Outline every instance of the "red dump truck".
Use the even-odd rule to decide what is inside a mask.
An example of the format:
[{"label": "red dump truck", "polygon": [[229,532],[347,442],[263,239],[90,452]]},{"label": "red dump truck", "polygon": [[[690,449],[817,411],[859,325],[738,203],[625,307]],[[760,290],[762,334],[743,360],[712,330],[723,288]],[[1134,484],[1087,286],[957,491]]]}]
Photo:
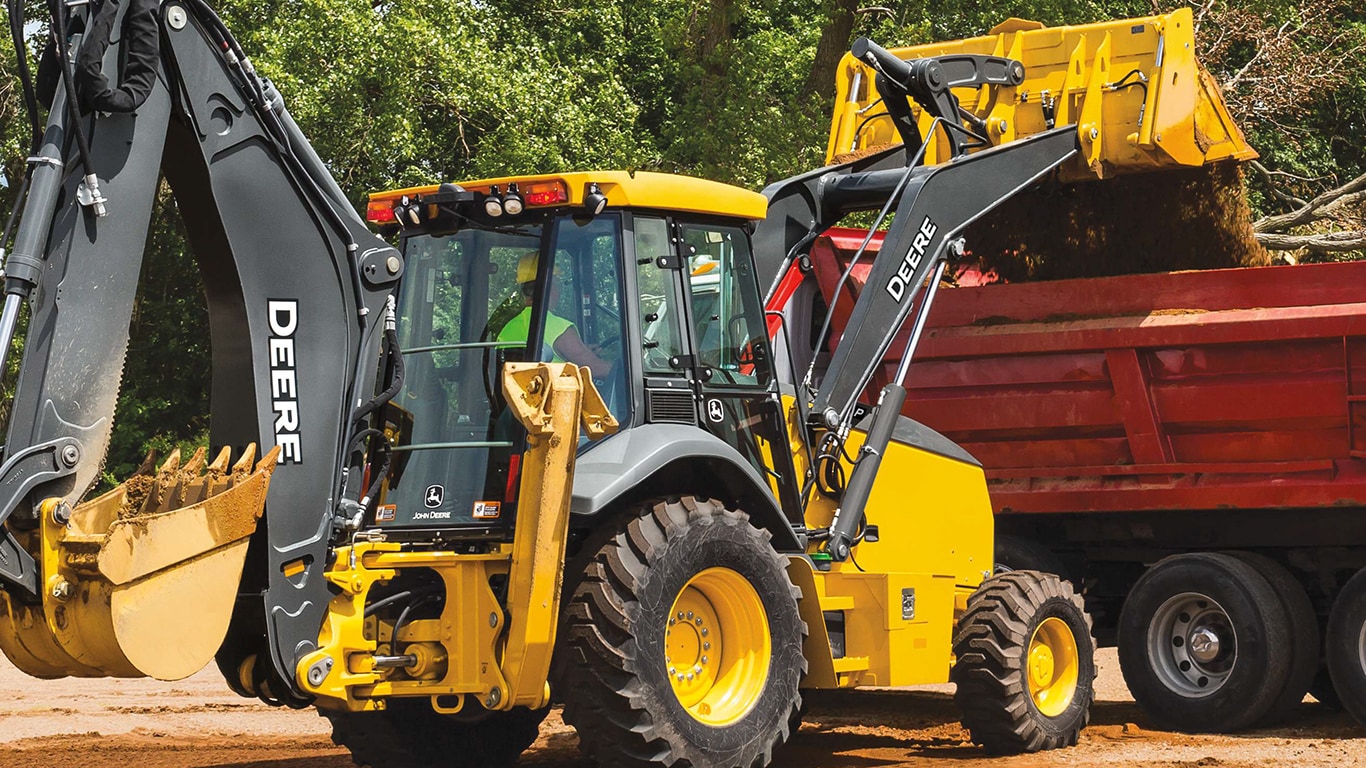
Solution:
[{"label": "red dump truck", "polygon": [[[1366,564],[1366,299],[1366,262],[1168,273],[940,289],[905,384],[910,393],[904,413],[960,443],[986,467],[997,517],[999,567],[1055,569],[1084,587],[1101,643],[1118,644],[1126,681],[1156,721],[1187,730],[1229,730],[1256,724],[1235,721],[1251,680],[1277,665],[1291,666],[1290,682],[1261,724],[1289,715],[1309,687],[1320,700],[1358,702],[1366,647],[1366,578],[1352,579]],[[814,244],[807,267],[839,333],[852,302],[835,296],[839,280],[866,232],[834,229]],[[872,253],[855,265],[841,292],[857,293]],[[895,376],[899,358],[888,358],[870,393]],[[1328,677],[1322,640],[1336,666]]]}]

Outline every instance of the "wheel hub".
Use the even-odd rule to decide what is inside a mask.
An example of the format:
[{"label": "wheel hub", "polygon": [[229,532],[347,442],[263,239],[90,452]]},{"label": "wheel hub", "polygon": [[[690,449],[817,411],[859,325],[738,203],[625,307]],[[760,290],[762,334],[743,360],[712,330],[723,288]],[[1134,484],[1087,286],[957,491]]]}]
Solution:
[{"label": "wheel hub", "polygon": [[1043,620],[1034,631],[1027,652],[1027,680],[1030,696],[1039,712],[1048,717],[1055,717],[1063,713],[1072,701],[1076,691],[1079,673],[1079,654],[1075,638],[1068,624],[1055,616]]},{"label": "wheel hub", "polygon": [[1216,660],[1221,652],[1222,642],[1216,630],[1206,626],[1201,626],[1194,629],[1191,633],[1188,641],[1191,657],[1202,664],[1207,664]]},{"label": "wheel hub", "polygon": [[1223,686],[1231,674],[1237,659],[1237,638],[1231,619],[1223,607],[1206,595],[1189,592],[1175,595],[1163,603],[1154,614],[1148,629],[1148,656],[1157,676],[1168,689],[1188,698],[1197,698],[1209,695]]},{"label": "wheel hub", "polygon": [[741,574],[726,568],[710,568],[695,575],[678,594],[668,616],[664,630],[664,659],[669,683],[680,704],[695,719],[712,726],[728,725],[741,719],[757,702],[765,688],[772,654],[766,610],[756,591]]}]

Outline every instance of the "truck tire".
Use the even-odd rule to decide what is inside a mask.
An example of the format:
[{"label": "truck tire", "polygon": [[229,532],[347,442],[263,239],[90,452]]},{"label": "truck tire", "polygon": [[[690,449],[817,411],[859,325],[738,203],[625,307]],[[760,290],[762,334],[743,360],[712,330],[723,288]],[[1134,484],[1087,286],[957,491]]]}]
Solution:
[{"label": "truck tire", "polygon": [[1366,724],[1366,569],[1361,569],[1347,582],[1334,600],[1326,630],[1325,651],[1333,689],[1344,707],[1359,723]]},{"label": "truck tire", "polygon": [[994,539],[994,564],[996,573],[1003,573],[1021,570],[1032,570],[1064,576],[1064,568],[1060,559],[1044,545],[1028,538],[1007,534],[997,534]]},{"label": "truck tire", "polygon": [[1087,722],[1094,695],[1094,642],[1088,617],[1070,583],[1053,574],[1030,571],[1015,571],[990,577],[969,598],[966,610],[954,632],[953,649],[956,660],[950,678],[958,685],[953,699],[974,742],[993,754],[1029,752],[1074,745]]},{"label": "truck tire", "polygon": [[521,707],[506,711],[454,716],[443,715],[432,709],[428,699],[392,699],[385,710],[365,712],[319,712],[331,722],[333,743],[348,749],[356,765],[366,768],[505,768],[516,764],[520,755],[536,740],[541,722],[549,709],[531,710]]},{"label": "truck tire", "polygon": [[1289,647],[1286,652],[1290,659],[1290,669],[1283,689],[1270,710],[1254,724],[1259,727],[1281,723],[1293,714],[1314,682],[1319,663],[1321,647],[1318,620],[1306,591],[1286,568],[1270,558],[1257,553],[1242,551],[1233,551],[1228,554],[1254,567],[1268,582],[1276,593],[1290,621],[1291,634]]},{"label": "truck tire", "polygon": [[807,668],[802,647],[807,630],[796,605],[800,594],[787,576],[786,559],[771,548],[768,533],[752,526],[745,514],[704,498],[689,496],[650,505],[628,520],[592,558],[566,607],[565,631],[551,672],[564,704],[563,719],[578,731],[581,750],[604,768],[687,765],[714,768],[757,768],[770,764],[774,750],[786,742],[801,701],[798,686]]},{"label": "truck tire", "polygon": [[1291,646],[1293,633],[1290,619],[1276,590],[1256,568],[1228,554],[1195,553],[1167,557],[1148,569],[1132,587],[1122,609],[1118,627],[1118,654],[1123,677],[1137,703],[1158,727],[1187,732],[1231,732],[1246,729],[1266,717],[1285,692],[1292,664],[1285,650]]}]

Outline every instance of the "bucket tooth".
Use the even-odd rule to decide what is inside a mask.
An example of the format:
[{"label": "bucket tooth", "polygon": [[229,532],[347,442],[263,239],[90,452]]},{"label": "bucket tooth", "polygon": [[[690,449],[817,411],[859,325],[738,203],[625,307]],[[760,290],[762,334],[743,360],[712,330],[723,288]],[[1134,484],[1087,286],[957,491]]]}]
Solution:
[{"label": "bucket tooth", "polygon": [[158,467],[157,472],[158,476],[174,473],[179,469],[181,461],[181,453],[178,447],[172,450],[160,467]]},{"label": "bucket tooth", "polygon": [[182,477],[191,478],[199,476],[206,464],[207,449],[201,445],[195,450],[190,459],[181,470]]},{"label": "bucket tooth", "polygon": [[278,462],[278,458],[281,450],[279,446],[274,446],[256,465],[255,472],[265,471],[271,474]]},{"label": "bucket tooth", "polygon": [[228,446],[224,446],[213,461],[208,466],[206,470],[206,474],[213,477],[222,477],[227,471],[229,466],[231,450]]},{"label": "bucket tooth", "polygon": [[256,460],[257,447],[255,443],[250,443],[239,458],[237,462],[232,465],[231,472],[234,483],[240,482],[241,478],[245,477],[253,471],[253,467]]}]

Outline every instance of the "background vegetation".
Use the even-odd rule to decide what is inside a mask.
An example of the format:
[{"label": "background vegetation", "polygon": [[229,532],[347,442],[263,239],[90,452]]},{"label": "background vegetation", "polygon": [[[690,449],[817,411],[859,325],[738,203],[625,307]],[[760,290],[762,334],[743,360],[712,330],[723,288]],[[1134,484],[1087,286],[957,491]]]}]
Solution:
[{"label": "background vegetation", "polygon": [[[530,0],[511,4],[450,0],[225,0],[219,10],[262,72],[277,84],[293,114],[358,206],[370,189],[502,174],[607,167],[654,169],[708,177],[757,188],[822,161],[835,66],[855,35],[866,34],[888,46],[981,34],[1009,16],[1039,19],[1053,26],[1171,10],[1183,0],[1117,0],[945,0],[934,4],[888,0],[882,5],[836,0]],[[1227,87],[1231,108],[1264,159],[1248,180],[1256,216],[1287,214],[1366,172],[1366,71],[1359,67],[1366,35],[1366,7],[1357,0],[1205,0],[1194,3],[1205,63]],[[208,337],[197,280],[169,194],[163,194],[150,239],[108,475],[121,477],[133,468],[145,447],[195,439],[207,428]],[[28,138],[12,49],[0,44],[0,212],[10,212]],[[1350,190],[1281,229],[1296,237],[1342,231],[1361,239],[1362,194]],[[31,28],[35,51],[43,29]]]}]

